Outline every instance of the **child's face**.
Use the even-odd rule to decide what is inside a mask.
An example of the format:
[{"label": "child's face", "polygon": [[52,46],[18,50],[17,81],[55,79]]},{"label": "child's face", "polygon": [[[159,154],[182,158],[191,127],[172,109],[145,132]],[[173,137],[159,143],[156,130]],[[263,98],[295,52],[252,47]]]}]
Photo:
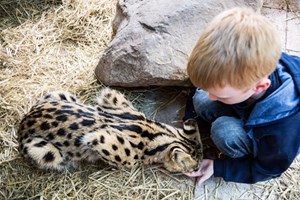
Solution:
[{"label": "child's face", "polygon": [[252,96],[254,93],[255,95],[255,91],[254,89],[244,90],[237,89],[230,86],[225,86],[224,88],[216,89],[210,89],[206,90],[208,93],[209,94],[208,98],[211,100],[215,101],[219,101],[225,104],[234,104],[242,102],[246,100]]}]

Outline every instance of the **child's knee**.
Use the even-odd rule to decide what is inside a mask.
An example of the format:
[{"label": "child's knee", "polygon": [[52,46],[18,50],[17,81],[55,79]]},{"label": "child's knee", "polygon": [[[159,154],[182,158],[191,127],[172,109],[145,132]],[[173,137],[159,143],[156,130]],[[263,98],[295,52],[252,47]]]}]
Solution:
[{"label": "child's knee", "polygon": [[220,151],[221,151],[225,154],[230,157],[235,158],[243,156],[248,153],[249,149],[248,144],[247,135],[243,127],[243,122],[240,120],[236,118],[227,116],[223,116],[218,118],[212,123],[211,132],[211,138],[214,143]]},{"label": "child's knee", "polygon": [[214,114],[214,108],[213,103],[211,106],[211,102],[208,98],[208,94],[204,91],[200,89],[197,89],[194,96],[193,97],[193,103],[194,109],[197,115],[204,119],[208,121],[211,121],[211,119]]},{"label": "child's knee", "polygon": [[197,112],[201,112],[201,110],[203,110],[207,108],[206,105],[208,101],[208,94],[202,90],[198,89],[196,89],[196,91],[193,97],[193,101],[194,107],[196,111]]}]

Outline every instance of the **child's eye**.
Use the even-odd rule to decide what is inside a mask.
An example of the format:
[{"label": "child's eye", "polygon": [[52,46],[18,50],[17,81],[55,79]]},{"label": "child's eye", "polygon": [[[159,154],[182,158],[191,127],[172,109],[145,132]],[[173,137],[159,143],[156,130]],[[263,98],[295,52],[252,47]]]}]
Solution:
[{"label": "child's eye", "polygon": [[224,98],[220,98],[218,99],[226,100],[230,98],[231,97],[222,97]]}]

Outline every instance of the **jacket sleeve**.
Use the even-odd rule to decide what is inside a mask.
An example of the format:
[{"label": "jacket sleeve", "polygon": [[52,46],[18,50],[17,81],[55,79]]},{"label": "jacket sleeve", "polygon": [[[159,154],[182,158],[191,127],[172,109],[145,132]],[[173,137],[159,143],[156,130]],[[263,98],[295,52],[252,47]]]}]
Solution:
[{"label": "jacket sleeve", "polygon": [[300,129],[298,123],[300,114],[298,113],[297,115],[278,123],[254,130],[254,155],[235,159],[229,158],[222,160],[215,160],[214,165],[214,177],[223,177],[225,181],[229,181],[243,183],[254,183],[267,180],[278,177],[285,171],[287,170],[299,152],[300,140]]}]

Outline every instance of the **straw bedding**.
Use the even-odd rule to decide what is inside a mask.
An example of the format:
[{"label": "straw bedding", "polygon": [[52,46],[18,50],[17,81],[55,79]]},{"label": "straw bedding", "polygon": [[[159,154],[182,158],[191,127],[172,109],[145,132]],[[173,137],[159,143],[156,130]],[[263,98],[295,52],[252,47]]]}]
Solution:
[{"label": "straw bedding", "polygon": [[[39,97],[52,90],[67,90],[79,96],[83,102],[90,103],[97,92],[103,85],[95,80],[93,71],[111,38],[111,22],[115,13],[115,6],[116,0],[30,0],[26,1],[16,0],[0,0],[0,11],[0,129],[0,199],[122,199],[194,199],[194,182],[181,175],[171,175],[167,172],[156,167],[142,168],[130,170],[116,170],[102,163],[91,164],[75,171],[62,173],[49,172],[38,170],[19,157],[17,149],[16,134],[18,123],[22,117],[26,113]],[[299,161],[295,161],[291,168],[279,179],[261,184],[256,184],[255,187],[261,187],[265,197],[274,195],[282,199],[300,199],[300,192]],[[144,103],[138,98],[140,93],[129,97],[137,104]]]}]

